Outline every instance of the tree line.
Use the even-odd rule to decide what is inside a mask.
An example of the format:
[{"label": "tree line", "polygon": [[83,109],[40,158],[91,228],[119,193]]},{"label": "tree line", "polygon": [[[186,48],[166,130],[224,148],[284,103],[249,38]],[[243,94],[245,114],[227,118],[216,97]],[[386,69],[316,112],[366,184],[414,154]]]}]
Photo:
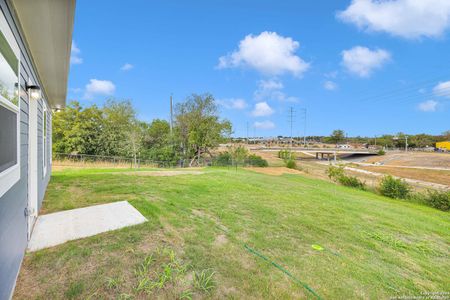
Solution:
[{"label": "tree line", "polygon": [[130,101],[110,99],[102,106],[93,105],[85,108],[77,101],[70,102],[65,109],[53,115],[53,153],[61,153],[130,157],[136,159],[146,159],[158,161],[175,162],[182,160],[188,160],[190,165],[198,164],[201,158],[205,156],[212,156],[211,149],[230,137],[232,129],[230,121],[220,118],[218,108],[214,97],[210,94],[192,94],[182,102],[175,105],[173,127],[168,121],[161,119],[155,119],[150,122],[145,122],[138,119],[136,112]]},{"label": "tree line", "polygon": [[400,132],[394,135],[386,134],[374,137],[347,137],[344,131],[339,129],[333,131],[329,137],[317,137],[321,142],[338,144],[341,143],[356,143],[372,145],[376,145],[381,147],[394,148],[404,148],[407,140],[408,147],[416,148],[435,147],[436,142],[450,140],[450,130],[445,131],[441,135],[419,134],[411,135]]}]

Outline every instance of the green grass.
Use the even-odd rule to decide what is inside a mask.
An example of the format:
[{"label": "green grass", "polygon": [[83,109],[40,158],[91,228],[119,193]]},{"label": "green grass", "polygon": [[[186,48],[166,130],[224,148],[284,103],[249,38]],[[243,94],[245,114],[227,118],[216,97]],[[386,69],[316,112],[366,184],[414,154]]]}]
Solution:
[{"label": "green grass", "polygon": [[[311,288],[324,299],[349,299],[354,298],[377,299],[450,290],[448,278],[450,233],[450,214],[431,208],[399,200],[389,199],[375,194],[296,175],[270,176],[243,170],[205,168],[205,174],[159,177],[125,175],[116,170],[86,170],[54,172],[44,202],[45,213],[109,202],[127,200],[149,219],[148,223],[71,242],[52,248],[26,255],[16,290],[16,298],[113,298],[122,299],[145,298],[278,298],[315,298],[295,278]],[[250,252],[245,244],[277,264],[280,268]],[[293,278],[279,269],[285,269]]]}]

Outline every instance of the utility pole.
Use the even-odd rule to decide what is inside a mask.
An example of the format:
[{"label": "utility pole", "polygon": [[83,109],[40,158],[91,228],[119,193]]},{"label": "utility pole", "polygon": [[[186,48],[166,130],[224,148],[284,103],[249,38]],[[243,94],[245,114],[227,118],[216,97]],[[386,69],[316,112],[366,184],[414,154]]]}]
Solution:
[{"label": "utility pole", "polygon": [[247,120],[246,125],[246,132],[247,146],[249,143],[249,124]]},{"label": "utility pole", "polygon": [[172,136],[173,130],[173,104],[172,93],[170,96],[170,133]]},{"label": "utility pole", "polygon": [[405,133],[405,152],[409,151],[408,150],[408,137]]},{"label": "utility pole", "polygon": [[307,116],[307,109],[305,108],[303,109],[301,109],[303,116],[304,126],[303,139],[304,147],[306,147],[306,132]]},{"label": "utility pole", "polygon": [[292,152],[293,138],[293,129],[294,115],[294,111],[293,107],[290,107],[289,110],[289,115],[290,131],[290,146]]}]

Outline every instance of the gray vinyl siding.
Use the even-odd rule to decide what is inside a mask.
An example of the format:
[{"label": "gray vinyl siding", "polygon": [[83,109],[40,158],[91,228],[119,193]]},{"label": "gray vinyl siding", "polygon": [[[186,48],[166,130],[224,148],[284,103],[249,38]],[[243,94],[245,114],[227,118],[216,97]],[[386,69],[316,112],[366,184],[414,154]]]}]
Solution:
[{"label": "gray vinyl siding", "polygon": [[[15,284],[15,281],[21,265],[27,244],[27,219],[23,213],[28,204],[28,100],[26,96],[25,83],[30,77],[33,82],[42,86],[39,82],[35,72],[29,55],[22,37],[18,30],[17,21],[12,12],[11,5],[7,0],[0,0],[0,9],[5,16],[10,27],[19,45],[21,51],[20,64],[20,87],[21,91],[20,104],[20,180],[8,191],[4,195],[0,197],[0,300],[9,299]],[[42,163],[40,163],[38,180],[39,208],[40,208],[50,176],[50,164],[48,164],[47,176],[43,177],[42,168]],[[43,152],[42,143],[42,113],[40,117],[38,131],[40,135],[38,150],[38,161],[42,162],[42,156]],[[49,115],[47,119],[51,123],[51,115],[49,106]],[[42,109],[42,100],[39,105],[42,112]],[[46,156],[50,162],[50,155]],[[51,136],[50,130],[48,135]]]}]

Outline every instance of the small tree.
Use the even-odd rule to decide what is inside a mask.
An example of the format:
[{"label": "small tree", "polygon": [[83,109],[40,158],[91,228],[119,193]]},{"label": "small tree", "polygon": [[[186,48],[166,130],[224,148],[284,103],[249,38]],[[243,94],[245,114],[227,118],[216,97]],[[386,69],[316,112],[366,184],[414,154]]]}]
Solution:
[{"label": "small tree", "polygon": [[231,134],[232,130],[231,123],[227,120],[220,119],[216,102],[214,98],[211,94],[202,94],[204,95],[193,94],[183,102],[176,105],[175,109],[176,133],[179,138],[184,157],[191,159],[189,166],[192,166],[196,161],[199,162],[204,152],[212,157],[210,149],[215,147],[227,137]]},{"label": "small tree", "polygon": [[410,192],[410,186],[404,181],[400,179],[396,179],[393,177],[389,175],[383,177],[380,184],[380,191],[382,195],[392,198],[405,199],[409,196]]},{"label": "small tree", "polygon": [[331,135],[329,140],[330,140],[332,143],[337,144],[345,140],[345,132],[342,130],[334,130]]},{"label": "small tree", "polygon": [[236,146],[238,147],[233,146],[229,148],[230,155],[231,153],[232,160],[234,163],[236,167],[240,164],[243,165],[248,155],[248,150],[242,146]]}]

